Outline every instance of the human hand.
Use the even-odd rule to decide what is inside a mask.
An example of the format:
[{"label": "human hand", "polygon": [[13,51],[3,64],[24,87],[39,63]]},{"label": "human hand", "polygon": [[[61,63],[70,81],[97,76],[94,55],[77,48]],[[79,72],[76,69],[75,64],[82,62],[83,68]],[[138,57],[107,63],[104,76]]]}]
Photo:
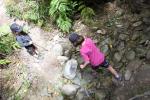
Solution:
[{"label": "human hand", "polygon": [[84,65],[80,65],[80,67],[82,70],[85,66]]},{"label": "human hand", "polygon": [[31,42],[30,40],[29,44],[33,44],[32,40]]}]

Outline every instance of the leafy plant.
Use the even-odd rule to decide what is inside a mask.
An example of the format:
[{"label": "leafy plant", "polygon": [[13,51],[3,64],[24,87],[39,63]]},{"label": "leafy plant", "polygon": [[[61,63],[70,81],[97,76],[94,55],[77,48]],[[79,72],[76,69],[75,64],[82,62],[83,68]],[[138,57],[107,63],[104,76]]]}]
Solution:
[{"label": "leafy plant", "polygon": [[52,0],[50,4],[50,6],[49,13],[56,22],[58,26],[61,30],[65,32],[69,32],[70,29],[72,25],[72,20],[70,18],[71,14],[72,16],[73,9],[76,5],[76,3],[71,1],[72,0]]},{"label": "leafy plant", "polygon": [[63,31],[68,33],[70,30],[72,26],[73,22],[72,17],[73,19],[74,14],[79,12],[81,13],[81,17],[84,22],[88,24],[90,24],[91,21],[92,23],[92,18],[95,14],[93,9],[89,7],[86,6],[86,1],[82,0],[24,0],[20,1],[12,0],[7,0],[13,2],[12,4],[9,3],[8,7],[7,5],[8,11],[8,12],[11,16],[15,16],[21,19],[32,21],[36,23],[40,26],[42,26],[44,22],[50,22],[50,17],[52,18],[52,22],[55,22],[59,28]]},{"label": "leafy plant", "polygon": [[16,44],[16,40],[15,40],[13,35],[9,33],[11,32],[8,25],[4,25],[0,27],[0,52],[2,53],[4,53],[8,54],[12,52],[12,50],[19,48],[19,46],[17,42]]},{"label": "leafy plant", "polygon": [[12,62],[6,59],[0,59],[0,65],[8,64]]},{"label": "leafy plant", "polygon": [[39,10],[38,12],[39,6],[36,1],[26,1],[24,5],[25,5],[23,9],[24,12],[23,13],[22,18],[26,20],[37,21],[39,18]]},{"label": "leafy plant", "polygon": [[14,4],[11,4],[6,6],[7,8],[7,13],[11,16],[16,16],[18,18],[22,18],[22,16],[21,12],[18,7],[18,6]]},{"label": "leafy plant", "polygon": [[[45,14],[45,9],[41,8],[45,6],[41,6],[38,2],[39,1],[31,0],[23,0],[22,2],[9,4],[7,6],[7,12],[11,15],[9,16],[14,16],[20,19],[22,19],[32,21],[36,23],[42,20],[43,20],[44,16],[44,15],[41,14]],[[16,0],[11,0],[14,1]]]},{"label": "leafy plant", "polygon": [[82,19],[85,23],[90,23],[92,21],[92,17],[96,14],[95,13],[93,9],[82,4],[82,5],[79,6],[78,10],[81,11],[81,15]]}]

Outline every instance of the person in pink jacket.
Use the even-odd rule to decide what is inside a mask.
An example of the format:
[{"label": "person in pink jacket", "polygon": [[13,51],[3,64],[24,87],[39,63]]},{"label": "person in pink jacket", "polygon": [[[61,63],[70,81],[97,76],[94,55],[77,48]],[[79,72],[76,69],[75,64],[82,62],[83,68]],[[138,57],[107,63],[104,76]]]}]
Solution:
[{"label": "person in pink jacket", "polygon": [[101,52],[99,48],[97,48],[94,42],[89,38],[84,37],[75,33],[71,33],[69,37],[70,42],[74,45],[73,46],[77,47],[78,45],[80,48],[80,54],[82,57],[84,61],[84,64],[80,65],[81,70],[82,69],[84,68],[89,64],[91,65],[92,69],[96,70],[97,69],[101,66],[102,67],[106,68],[114,75],[117,80],[121,80],[121,77],[109,63],[107,59],[106,61],[105,54]]}]

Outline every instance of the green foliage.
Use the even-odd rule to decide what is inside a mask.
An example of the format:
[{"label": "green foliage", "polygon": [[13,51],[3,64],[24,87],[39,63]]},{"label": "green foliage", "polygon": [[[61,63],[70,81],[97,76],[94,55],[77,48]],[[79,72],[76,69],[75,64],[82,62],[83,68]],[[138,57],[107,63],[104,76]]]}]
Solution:
[{"label": "green foliage", "polygon": [[67,32],[69,33],[69,29],[70,29],[72,25],[71,24],[72,21],[68,18],[66,16],[66,20],[64,20],[62,16],[58,16],[60,17],[57,19],[58,28],[59,26],[61,30],[62,28],[62,31]]},{"label": "green foliage", "polygon": [[36,23],[40,26],[41,26],[45,23],[43,22],[49,22],[47,21],[51,19],[48,17],[52,17],[52,21],[56,23],[59,28],[64,32],[69,32],[72,26],[73,22],[72,18],[76,12],[80,12],[81,14],[82,19],[85,23],[89,24],[92,22],[92,18],[95,14],[92,8],[86,6],[85,1],[81,0],[45,0],[23,0],[20,2],[13,0],[7,0],[15,3],[10,4],[7,6],[7,10],[8,12],[11,16],[15,16],[21,19],[32,21]]},{"label": "green foliage", "polygon": [[86,23],[90,23],[92,20],[92,18],[95,14],[94,10],[92,8],[88,7],[84,6],[86,5],[81,5],[81,6],[77,9],[82,11],[81,12],[82,20]]},{"label": "green foliage", "polygon": [[53,18],[56,22],[58,26],[61,30],[65,32],[69,32],[70,29],[72,25],[72,20],[70,18],[72,14],[73,10],[76,5],[76,3],[71,1],[72,0],[52,0],[50,4],[49,14],[52,16],[53,16]]},{"label": "green foliage", "polygon": [[[23,1],[17,4],[15,3],[7,5],[7,12],[11,15],[9,16],[14,16],[20,19],[22,19],[32,21],[36,23],[42,22],[44,22],[40,20],[43,20],[45,18],[44,15],[46,11],[44,8],[45,6],[39,4],[38,1],[32,0],[23,0]],[[42,24],[44,23],[40,23],[40,25]]]},{"label": "green foliage", "polygon": [[10,16],[15,16],[19,18],[21,18],[22,15],[20,10],[19,10],[18,6],[14,6],[12,3],[12,5],[8,5],[7,8],[7,14],[8,12]]},{"label": "green foliage", "polygon": [[20,46],[16,43],[16,41],[13,36],[10,32],[11,32],[8,25],[4,25],[0,27],[0,51],[1,53],[5,53],[8,54],[12,52],[12,50],[16,49]]},{"label": "green foliage", "polygon": [[8,64],[12,62],[6,59],[1,59],[0,61],[0,65]]},{"label": "green foliage", "polygon": [[37,1],[27,1],[25,4],[25,6],[23,10],[24,11],[22,15],[22,18],[26,20],[37,21],[39,18],[39,12],[38,11],[39,7],[37,3],[35,2]]}]

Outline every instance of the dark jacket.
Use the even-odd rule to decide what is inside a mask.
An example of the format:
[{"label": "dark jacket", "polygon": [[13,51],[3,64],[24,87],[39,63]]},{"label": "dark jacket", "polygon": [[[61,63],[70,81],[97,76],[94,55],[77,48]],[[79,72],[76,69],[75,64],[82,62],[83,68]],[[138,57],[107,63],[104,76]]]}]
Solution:
[{"label": "dark jacket", "polygon": [[29,43],[31,40],[32,42],[32,40],[29,35],[16,35],[16,39],[17,41],[20,45],[21,46],[23,47],[31,45]]}]

